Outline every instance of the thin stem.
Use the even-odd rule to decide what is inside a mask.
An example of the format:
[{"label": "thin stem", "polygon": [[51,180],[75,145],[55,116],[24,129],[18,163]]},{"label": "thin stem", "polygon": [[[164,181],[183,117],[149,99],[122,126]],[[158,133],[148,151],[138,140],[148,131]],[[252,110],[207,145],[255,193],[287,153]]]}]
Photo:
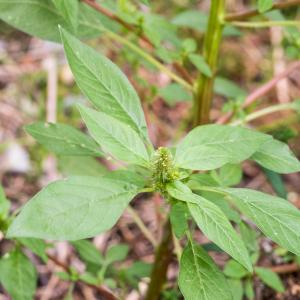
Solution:
[{"label": "thin stem", "polygon": [[[249,10],[241,12],[229,14],[224,17],[225,21],[236,21],[245,20],[252,17],[256,16],[260,14],[258,10],[259,9],[251,9],[253,10]],[[300,5],[300,0],[291,0],[289,1],[277,2],[273,4],[272,8],[269,10],[282,9]]]},{"label": "thin stem", "polygon": [[236,21],[226,23],[228,24],[239,27],[246,28],[262,28],[266,27],[283,26],[300,26],[300,21],[293,21],[286,20],[282,21],[271,21],[253,22],[248,22]]},{"label": "thin stem", "polygon": [[[118,299],[114,294],[104,287],[86,283],[86,282],[79,279],[77,281],[92,288],[96,289],[103,298],[107,300],[118,300]],[[64,263],[60,261],[55,257],[47,253],[48,258],[52,261],[57,265],[61,267],[66,272],[70,274],[72,273],[72,272],[68,266]]]},{"label": "thin stem", "polygon": [[210,119],[209,116],[213,95],[213,89],[214,79],[216,71],[220,45],[222,36],[223,24],[223,18],[225,7],[225,0],[215,0],[211,2],[211,6],[208,24],[208,28],[205,37],[204,42],[203,55],[205,59],[212,71],[213,76],[209,78],[203,74],[200,74],[197,84],[197,90],[194,96],[194,113],[195,111],[194,120],[194,126],[202,124],[208,123]]},{"label": "thin stem", "polygon": [[172,232],[171,225],[168,219],[163,228],[163,235],[162,240],[157,249],[155,256],[155,260],[153,264],[153,267],[150,279],[150,282],[145,299],[146,300],[159,300],[162,288],[167,278],[167,270],[170,263],[172,259],[173,249],[172,236]]},{"label": "thin stem", "polygon": [[156,248],[158,244],[156,240],[152,234],[145,225],[141,218],[139,216],[131,206],[129,206],[128,205],[127,210],[130,214],[132,217],[134,221],[137,225],[146,238],[150,241],[153,247]]},{"label": "thin stem", "polygon": [[186,81],[178,76],[169,69],[164,65],[157,60],[152,56],[131,42],[124,38],[106,29],[104,33],[109,37],[114,40],[119,42],[126,46],[142,57],[148,62],[154,66],[159,70],[166,74],[172,79],[187,89],[192,91],[193,90],[193,86],[191,85]]},{"label": "thin stem", "polygon": [[[300,61],[296,61],[296,62],[291,63],[283,72],[278,74],[269,81],[258,88],[256,89],[247,96],[244,103],[243,102],[242,108],[245,108],[249,106],[257,100],[265,95],[276,86],[277,83],[282,79],[288,76],[294,71],[298,68],[300,68]],[[228,122],[231,118],[233,116],[233,112],[228,112],[220,117],[216,122],[218,124],[224,124]]]},{"label": "thin stem", "polygon": [[295,109],[295,107],[294,103],[283,103],[285,104],[281,104],[275,105],[259,110],[248,115],[243,119],[234,121],[235,122],[233,122],[229,124],[235,126],[240,125],[249,122],[266,115],[269,114],[280,111],[285,110],[291,110]]}]

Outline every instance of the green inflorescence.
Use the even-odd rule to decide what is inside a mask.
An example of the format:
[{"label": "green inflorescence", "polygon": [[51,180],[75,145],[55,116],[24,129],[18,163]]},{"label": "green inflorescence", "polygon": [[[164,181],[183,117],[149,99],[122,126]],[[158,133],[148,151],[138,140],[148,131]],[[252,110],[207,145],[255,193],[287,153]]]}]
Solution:
[{"label": "green inflorescence", "polygon": [[173,162],[173,158],[171,153],[169,149],[164,147],[159,147],[155,153],[154,156],[152,166],[153,167],[152,180],[154,190],[161,192],[162,194],[165,193],[166,188],[166,184],[174,181],[178,179],[180,174],[179,173],[178,168],[175,167]]}]

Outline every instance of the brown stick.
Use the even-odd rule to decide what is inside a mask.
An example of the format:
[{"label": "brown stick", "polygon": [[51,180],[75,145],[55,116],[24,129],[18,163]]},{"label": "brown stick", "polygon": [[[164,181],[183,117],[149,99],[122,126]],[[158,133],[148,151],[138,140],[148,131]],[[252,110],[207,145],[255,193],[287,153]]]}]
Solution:
[{"label": "brown stick", "polygon": [[[103,298],[107,300],[117,300],[119,299],[110,292],[110,291],[103,287],[90,284],[87,283],[79,279],[78,281],[92,288],[96,289]],[[65,272],[69,273],[70,271],[69,267],[64,263],[59,260],[55,257],[47,253],[48,258],[63,269],[64,269]]]},{"label": "brown stick", "polygon": [[[247,107],[261,97],[266,94],[272,89],[273,89],[280,80],[286,77],[296,69],[300,67],[300,60],[289,65],[288,68],[281,73],[276,76],[266,83],[259,88],[255,90],[250,94],[247,97],[245,101],[242,106],[242,108],[246,108]],[[233,114],[232,112],[228,112],[219,118],[216,122],[218,124],[224,124],[230,120]]]},{"label": "brown stick", "polygon": [[[244,20],[250,18],[259,14],[259,11],[256,9],[251,9],[253,10],[249,10],[241,12],[229,14],[223,19],[226,21],[237,21]],[[271,10],[278,9],[283,9],[298,5],[300,5],[300,0],[289,0],[291,1],[280,2],[274,3],[271,9]]]},{"label": "brown stick", "polygon": [[300,270],[300,266],[296,263],[290,263],[292,264],[278,265],[280,266],[271,267],[270,270],[278,274],[283,274],[296,272]]},{"label": "brown stick", "polygon": [[[82,2],[83,2],[99,12],[104,15],[113,20],[121,25],[125,28],[132,32],[136,32],[136,28],[132,25],[123,20],[112,12],[105,8],[101,6],[94,0],[82,0]],[[142,33],[139,37],[150,46],[153,47],[153,46],[152,42],[144,35]]]}]

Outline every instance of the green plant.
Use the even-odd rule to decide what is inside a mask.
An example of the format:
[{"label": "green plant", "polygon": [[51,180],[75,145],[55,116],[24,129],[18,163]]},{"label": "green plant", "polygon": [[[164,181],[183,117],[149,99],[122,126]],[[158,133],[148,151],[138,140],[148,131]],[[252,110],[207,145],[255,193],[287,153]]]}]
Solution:
[{"label": "green plant", "polygon": [[[16,240],[16,247],[0,261],[0,281],[14,299],[31,299],[34,291],[36,277],[34,268],[20,249],[20,242],[45,259],[45,245],[42,239],[72,241],[78,252],[87,241],[77,241],[92,237],[114,226],[133,198],[142,193],[159,192],[171,210],[166,215],[162,241],[157,247],[148,291],[145,300],[159,299],[166,279],[166,272],[172,257],[174,241],[177,256],[180,261],[178,285],[185,299],[233,299],[233,294],[224,275],[204,249],[194,240],[193,235],[196,225],[217,246],[234,258],[227,264],[237,264],[244,272],[240,278],[245,278],[245,294],[251,299],[251,280],[253,272],[253,262],[244,241],[245,235],[238,234],[230,221],[241,226],[240,214],[253,221],[264,234],[275,242],[296,255],[300,255],[300,212],[284,199],[253,190],[229,187],[236,185],[241,177],[240,163],[249,159],[272,171],[280,173],[299,172],[300,163],[285,144],[266,134],[240,126],[212,124],[202,125],[208,123],[222,32],[227,20],[240,19],[232,16],[225,17],[225,1],[217,0],[212,2],[203,55],[195,54],[194,40],[188,40],[176,47],[177,37],[172,34],[172,28],[167,31],[167,37],[173,41],[176,49],[174,62],[172,57],[167,57],[159,43],[166,37],[155,32],[151,26],[164,22],[157,16],[138,14],[138,19],[130,16],[135,9],[128,3],[119,15],[112,13],[96,1],[89,0],[81,1],[45,1],[42,5],[39,0],[23,1],[20,8],[13,0],[8,1],[0,0],[1,18],[13,25],[39,37],[59,41],[59,34],[55,26],[60,23],[60,32],[66,55],[78,86],[95,108],[77,105],[90,136],[64,124],[35,123],[26,127],[26,131],[49,149],[59,155],[93,157],[101,157],[117,162],[123,167],[113,172],[104,171],[104,176],[74,176],[51,183],[30,200],[16,217],[8,217],[6,200],[2,196],[3,226],[7,238]],[[170,148],[153,146],[148,135],[146,122],[139,97],[125,75],[108,59],[80,41],[77,37],[96,37],[99,32],[116,41],[125,45],[152,65],[164,72],[194,96],[194,127],[181,141]],[[64,279],[75,281],[80,280],[96,286],[105,282],[105,274],[111,261],[107,252],[105,258],[95,254],[100,269],[81,275],[69,269],[61,275]],[[156,56],[171,62],[181,71],[183,78],[167,68],[157,59],[117,33],[121,25],[155,48]],[[181,68],[187,58],[201,73],[194,83]],[[267,284],[272,285],[266,278],[266,270],[255,266],[254,272]],[[260,1],[260,12],[273,7],[271,1]],[[259,26],[268,24],[255,23],[251,25],[234,20],[233,25],[247,26]],[[31,10],[34,25],[26,19],[25,8]],[[297,109],[299,103],[294,103],[279,109]],[[20,264],[21,274],[14,274],[12,267]],[[17,290],[11,285],[15,280],[21,285]],[[149,240],[153,240],[147,229],[143,229]],[[243,120],[238,120],[235,125],[242,125],[249,115]],[[91,7],[96,8],[102,15],[94,11]],[[38,20],[41,26],[36,26]]]}]

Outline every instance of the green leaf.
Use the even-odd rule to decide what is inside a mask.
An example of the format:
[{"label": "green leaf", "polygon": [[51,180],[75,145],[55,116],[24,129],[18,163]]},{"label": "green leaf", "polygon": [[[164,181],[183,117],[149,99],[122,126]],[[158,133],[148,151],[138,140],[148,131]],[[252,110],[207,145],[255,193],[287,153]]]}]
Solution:
[{"label": "green leaf", "polygon": [[75,31],[76,32],[78,26],[79,8],[79,1],[77,0],[52,0],[58,10],[64,18],[72,27]]},{"label": "green leaf", "polygon": [[63,157],[58,157],[58,166],[63,175],[67,177],[72,176],[93,176],[97,177],[102,176],[107,174],[108,172],[107,168],[97,160],[92,157],[88,157],[68,156],[61,156]]},{"label": "green leaf", "polygon": [[[70,25],[55,7],[52,0],[0,0],[0,19],[14,27],[31,35],[44,39],[56,42],[61,42],[58,27],[59,24],[65,28],[72,30]],[[111,27],[112,22],[86,5],[87,4],[79,3],[79,18],[78,35],[85,38],[94,37],[98,36],[103,25]]]},{"label": "green leaf", "polygon": [[115,262],[124,260],[127,256],[129,251],[129,249],[128,245],[124,244],[120,244],[113,246],[108,249],[105,256],[105,262],[106,264],[110,264]]},{"label": "green leaf", "polygon": [[126,77],[117,66],[104,56],[98,53],[93,49],[84,44],[63,29],[61,29],[61,35],[68,61],[79,87],[82,91],[96,107],[105,113],[129,125],[139,134],[148,141],[147,128],[143,112],[138,95]]},{"label": "green leaf", "polygon": [[240,127],[235,127],[223,125],[205,125],[203,126],[199,126],[189,132],[189,133],[177,147],[175,157],[175,163],[180,167],[195,170],[210,170],[218,168],[228,163],[239,163],[244,160],[249,158],[253,153],[257,151],[262,143],[271,139],[271,136],[266,135],[252,130]]},{"label": "green leaf", "polygon": [[236,84],[232,81],[225,78],[219,77],[218,76],[215,80],[214,89],[215,93],[226,97],[231,99],[235,99],[246,96],[246,94],[245,90],[242,89]]},{"label": "green leaf", "polygon": [[253,283],[251,278],[248,278],[245,282],[245,294],[248,300],[254,300],[255,296],[254,290],[253,287]]},{"label": "green leaf", "polygon": [[215,188],[226,193],[237,208],[245,215],[254,222],[257,226],[264,234],[283,247],[296,254],[296,255],[300,255],[300,211],[295,208],[294,206],[284,199],[265,194],[254,190],[235,188],[237,189],[229,188],[222,189],[220,188]]},{"label": "green leaf", "polygon": [[221,186],[225,186],[223,187],[229,186],[233,186],[239,184],[242,178],[242,169],[240,165],[241,164],[226,164],[220,168],[218,175],[218,180]]},{"label": "green leaf", "polygon": [[25,205],[20,213],[10,226],[7,235],[9,237],[31,237],[55,240],[77,240],[91,237],[111,228],[115,224],[130,201],[137,193],[137,188],[134,184],[106,178],[104,177],[74,177],[65,180],[61,180],[50,184],[40,192]]},{"label": "green leaf", "polygon": [[87,240],[77,240],[79,241],[75,241],[71,242],[71,243],[79,254],[81,259],[85,262],[90,263],[101,266],[103,264],[104,260],[103,256],[101,254],[99,249],[97,249],[93,243]]},{"label": "green leaf", "polygon": [[46,254],[47,245],[44,241],[40,239],[30,238],[22,238],[18,239],[23,245],[29,249],[34,253],[40,257],[44,262],[47,262],[48,258]]},{"label": "green leaf", "polygon": [[255,253],[259,252],[259,247],[257,238],[257,234],[256,230],[252,228],[244,222],[241,222],[239,225],[241,235],[244,242],[247,248],[250,252],[251,253]]},{"label": "green leaf", "polygon": [[181,202],[176,202],[176,203],[172,205],[170,213],[170,219],[172,227],[174,233],[177,238],[181,238],[185,233],[188,229],[188,213],[187,206],[185,203]]},{"label": "green leaf", "polygon": [[233,260],[229,260],[226,264],[224,269],[223,271],[226,276],[237,279],[240,279],[248,275],[249,275],[249,273],[242,265],[237,262]]},{"label": "green leaf", "polygon": [[212,72],[209,66],[201,55],[195,54],[189,54],[188,58],[196,67],[201,73],[208,77],[212,77]]},{"label": "green leaf", "polygon": [[33,265],[29,259],[19,250],[15,250],[1,258],[0,263],[0,280],[2,285],[12,298],[14,300],[32,300],[35,292],[36,286],[37,277],[35,269]]},{"label": "green leaf", "polygon": [[5,195],[4,190],[0,184],[0,219],[5,219],[7,217],[9,210],[10,206],[10,202],[7,200]]},{"label": "green leaf", "polygon": [[283,174],[287,173],[298,172],[300,171],[300,163],[298,159],[294,155],[289,148],[288,145],[277,140],[272,139],[262,144],[260,148],[253,154],[251,158],[264,167],[278,173],[283,173]]},{"label": "green leaf", "polygon": [[71,126],[64,124],[58,124],[38,122],[27,126],[25,126],[25,130],[40,143],[45,146],[49,150],[59,155],[92,156],[102,156],[103,154],[100,150],[98,145],[89,137]]},{"label": "green leaf", "polygon": [[236,279],[228,279],[227,281],[231,289],[233,297],[233,300],[242,300],[243,298],[243,286],[241,281]]},{"label": "green leaf", "polygon": [[280,278],[277,274],[269,269],[264,268],[260,267],[256,267],[255,270],[256,275],[268,286],[279,292],[284,292],[284,287]]},{"label": "green leaf", "polygon": [[179,284],[180,289],[185,299],[186,300],[194,300],[198,299],[209,300],[231,300],[232,298],[229,287],[224,276],[214,263],[210,257],[199,245],[189,244],[184,250],[180,261]]},{"label": "green leaf", "polygon": [[170,105],[175,105],[177,102],[182,101],[190,101],[193,99],[192,98],[191,94],[186,91],[182,86],[176,83],[172,83],[167,86],[159,89],[158,94]]},{"label": "green leaf", "polygon": [[263,171],[272,187],[276,193],[279,197],[287,199],[287,192],[284,181],[281,175],[275,172],[265,168],[264,167],[262,171]]},{"label": "green leaf", "polygon": [[142,140],[138,134],[131,127],[112,117],[102,112],[98,112],[83,106],[79,106],[80,113],[91,135],[99,144],[104,152],[111,155],[117,159],[136,164],[145,165],[149,162],[149,156]]},{"label": "green leaf", "polygon": [[263,13],[271,9],[273,4],[273,0],[258,0],[258,11],[261,13]]},{"label": "green leaf", "polygon": [[251,272],[252,270],[251,261],[243,241],[235,231],[227,218],[220,208],[211,202],[202,197],[192,193],[187,186],[177,181],[176,184],[171,184],[167,186],[168,193],[174,198],[186,202],[189,210],[196,223],[203,233],[212,241],[244,266]]}]

